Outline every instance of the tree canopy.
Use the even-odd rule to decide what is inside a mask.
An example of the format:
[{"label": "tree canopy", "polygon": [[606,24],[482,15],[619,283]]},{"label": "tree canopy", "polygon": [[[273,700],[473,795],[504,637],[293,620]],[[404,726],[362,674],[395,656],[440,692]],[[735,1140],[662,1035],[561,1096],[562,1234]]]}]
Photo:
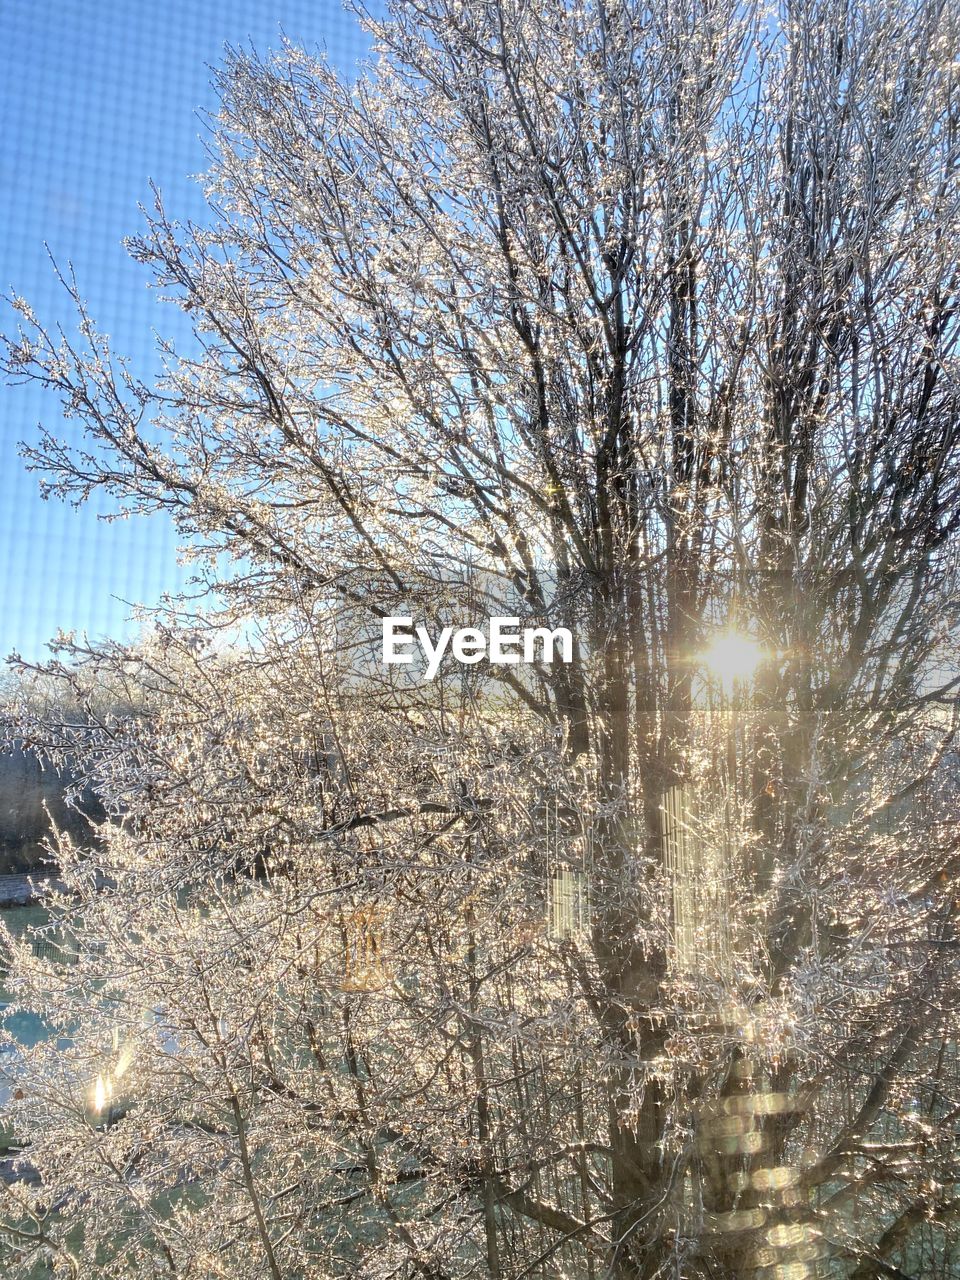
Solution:
[{"label": "tree canopy", "polygon": [[[152,388],[109,350],[68,275],[80,339],[51,335],[31,314],[7,347],[7,371],[57,391],[77,432],[49,432],[25,453],[51,495],[81,501],[103,488],[125,512],[168,511],[198,567],[201,602],[181,601],[138,646],[72,644],[64,679],[137,687],[138,714],[96,713],[82,735],[38,718],[28,730],[49,752],[78,752],[110,815],[95,855],[63,845],[63,922],[77,962],[56,966],[11,943],[14,988],[59,1034],[21,1055],[12,1129],[37,1180],[9,1185],[3,1208],[12,1276],[47,1260],[54,1274],[267,1277],[810,1277],[951,1276],[958,1187],[956,641],[960,460],[956,238],[960,149],[956,10],[936,1],[789,0],[778,7],[682,1],[398,0],[384,20],[367,16],[378,56],[353,85],[293,44],[269,60],[234,52],[221,72],[204,225],[180,225],[157,199],[130,251],[193,321],[195,341]],[[572,664],[446,667],[435,682],[379,663],[380,620],[396,614],[466,626],[500,614],[573,633]]]}]

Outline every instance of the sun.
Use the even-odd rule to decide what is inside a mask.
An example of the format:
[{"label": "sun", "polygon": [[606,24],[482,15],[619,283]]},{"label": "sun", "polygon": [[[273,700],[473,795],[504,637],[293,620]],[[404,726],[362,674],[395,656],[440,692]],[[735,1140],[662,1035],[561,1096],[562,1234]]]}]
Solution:
[{"label": "sun", "polygon": [[709,645],[700,656],[701,662],[719,680],[726,691],[731,691],[735,685],[749,682],[767,655],[761,645],[754,639],[731,628],[727,628],[717,633]]}]

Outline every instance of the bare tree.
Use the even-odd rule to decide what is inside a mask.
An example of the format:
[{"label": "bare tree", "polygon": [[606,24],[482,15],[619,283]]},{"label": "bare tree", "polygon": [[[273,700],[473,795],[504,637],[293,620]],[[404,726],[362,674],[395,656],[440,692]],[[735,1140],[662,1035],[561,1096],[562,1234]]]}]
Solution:
[{"label": "bare tree", "polygon": [[[132,250],[194,320],[197,343],[152,390],[112,357],[70,282],[85,346],[52,339],[32,320],[8,349],[8,370],[58,390],[87,443],[47,436],[27,457],[56,496],[82,498],[103,487],[128,511],[168,510],[188,540],[219,610],[164,632],[156,651],[74,651],[81,670],[134,668],[155,696],[155,717],[105,718],[88,766],[124,823],[105,835],[112,889],[95,892],[85,859],[68,857],[82,935],[107,940],[59,988],[62,1026],[81,972],[92,1011],[72,1060],[41,1046],[20,1116],[42,1189],[15,1197],[26,1246],[59,1261],[82,1220],[87,1274],[126,1275],[133,1260],[177,1276],[907,1276],[953,1275],[957,1180],[955,655],[960,467],[957,359],[957,13],[942,3],[808,0],[770,8],[709,3],[424,2],[369,20],[381,57],[355,87],[294,47],[269,62],[235,54],[221,75],[208,226],[179,226],[157,202]],[[420,686],[377,664],[378,619],[393,614],[470,621],[497,613],[574,632],[577,660],[531,670],[485,665]],[[115,1123],[92,1128],[71,1081],[90,1078],[111,1017],[149,1084]],[[254,623],[259,634],[233,656],[202,638]],[[140,1001],[165,1031],[134,1029],[116,1011]],[[25,989],[39,1002],[53,979],[23,961]],[[122,1189],[124,1234],[107,1231]]]}]

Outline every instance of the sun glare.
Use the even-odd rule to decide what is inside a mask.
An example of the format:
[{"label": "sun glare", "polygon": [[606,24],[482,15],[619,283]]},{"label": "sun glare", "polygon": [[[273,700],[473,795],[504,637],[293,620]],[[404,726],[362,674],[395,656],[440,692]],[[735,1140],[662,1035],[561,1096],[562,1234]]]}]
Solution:
[{"label": "sun glare", "polygon": [[766,653],[755,640],[732,629],[726,629],[716,635],[711,643],[701,656],[703,664],[720,680],[725,690],[730,692],[735,684],[748,682],[764,659]]}]

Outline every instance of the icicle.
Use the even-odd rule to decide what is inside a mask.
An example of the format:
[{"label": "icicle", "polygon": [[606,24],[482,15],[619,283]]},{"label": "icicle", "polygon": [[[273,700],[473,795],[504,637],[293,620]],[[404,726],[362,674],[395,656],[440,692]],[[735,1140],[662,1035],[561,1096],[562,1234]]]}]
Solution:
[{"label": "icicle", "polygon": [[565,940],[575,936],[587,927],[586,880],[583,869],[570,866],[562,855],[559,838],[559,803],[555,799],[552,841],[551,836],[548,805],[545,818],[547,850],[548,902],[547,915],[548,935],[555,940]]},{"label": "icicle", "polygon": [[664,864],[671,894],[674,963],[680,971],[697,968],[696,927],[696,895],[694,858],[690,836],[687,811],[687,797],[684,788],[676,786],[666,790],[661,806],[662,830]]},{"label": "icicle", "polygon": [[383,915],[375,906],[368,906],[355,911],[346,922],[346,945],[344,959],[344,974],[340,985],[343,991],[377,991],[387,985],[392,976],[383,954]]},{"label": "icicle", "polygon": [[581,886],[578,906],[579,914],[577,925],[578,929],[585,933],[589,932],[591,927],[591,906],[590,891],[593,880],[593,824],[592,817],[584,832],[581,861]]},{"label": "icicle", "polygon": [[664,793],[661,809],[664,870],[669,884],[672,915],[672,953],[674,966],[681,972],[710,972],[715,976],[729,974],[731,964],[729,906],[727,899],[727,878],[729,873],[731,839],[726,825],[721,833],[710,827],[705,831],[694,818],[695,802],[690,788],[675,786]]}]

